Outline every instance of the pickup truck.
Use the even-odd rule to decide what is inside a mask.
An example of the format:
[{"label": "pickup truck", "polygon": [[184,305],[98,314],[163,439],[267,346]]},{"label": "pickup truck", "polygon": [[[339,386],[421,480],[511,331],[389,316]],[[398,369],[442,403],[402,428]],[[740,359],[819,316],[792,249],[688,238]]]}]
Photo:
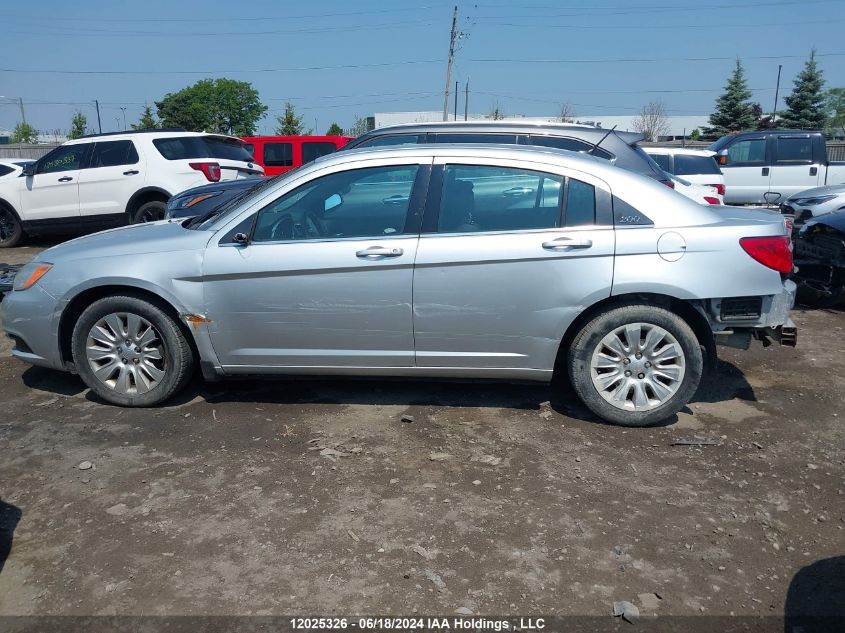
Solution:
[{"label": "pickup truck", "polygon": [[725,183],[725,204],[733,205],[750,204],[776,204],[803,190],[824,185],[845,183],[845,162],[832,162],[828,160],[825,139],[820,132],[776,129],[724,136],[709,146],[724,175]]}]

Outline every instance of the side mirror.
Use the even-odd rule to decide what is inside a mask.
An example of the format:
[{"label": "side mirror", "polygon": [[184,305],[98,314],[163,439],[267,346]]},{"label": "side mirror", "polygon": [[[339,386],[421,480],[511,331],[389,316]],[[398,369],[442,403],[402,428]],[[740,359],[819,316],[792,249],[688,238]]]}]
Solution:
[{"label": "side mirror", "polygon": [[723,166],[728,164],[728,154],[727,150],[721,150],[715,157],[718,165]]},{"label": "side mirror", "polygon": [[248,245],[249,241],[249,237],[246,233],[238,232],[232,238],[234,243],[240,245],[244,246]]},{"label": "side mirror", "polygon": [[37,163],[33,162],[23,166],[22,171],[22,175],[26,177],[30,177],[35,175]]},{"label": "side mirror", "polygon": [[342,204],[343,200],[341,194],[335,193],[325,200],[324,207],[324,212],[328,212],[336,208]]}]

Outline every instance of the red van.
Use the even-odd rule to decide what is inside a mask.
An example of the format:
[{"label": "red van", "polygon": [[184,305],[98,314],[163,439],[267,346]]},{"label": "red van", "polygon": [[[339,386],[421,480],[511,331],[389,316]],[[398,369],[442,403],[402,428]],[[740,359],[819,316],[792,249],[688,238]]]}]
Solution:
[{"label": "red van", "polygon": [[350,141],[354,137],[340,136],[258,136],[254,137],[242,137],[247,149],[252,152],[256,162],[264,167],[266,175],[271,176],[284,173],[324,155],[332,153]]}]

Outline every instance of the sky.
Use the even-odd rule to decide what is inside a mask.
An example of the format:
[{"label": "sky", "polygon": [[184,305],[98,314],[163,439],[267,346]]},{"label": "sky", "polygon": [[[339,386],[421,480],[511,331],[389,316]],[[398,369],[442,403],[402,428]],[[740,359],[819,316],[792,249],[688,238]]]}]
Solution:
[{"label": "sky", "polygon": [[[259,134],[273,133],[274,122],[289,99],[318,134],[334,122],[348,128],[357,116],[371,116],[374,112],[442,110],[453,1],[316,0],[309,3],[261,0],[145,1],[4,2],[0,48],[0,128],[12,129],[20,120],[19,97],[23,99],[27,121],[42,132],[68,129],[75,110],[87,115],[90,128],[96,126],[95,98],[100,102],[102,131],[114,131],[138,120],[142,107],[203,78],[224,77],[251,82],[270,109],[259,125]],[[783,65],[779,107],[813,47],[829,87],[845,86],[845,0],[567,0],[458,1],[459,38],[452,80],[460,83],[459,111],[463,112],[463,90],[469,80],[469,112],[487,113],[497,106],[507,115],[552,116],[567,102],[577,116],[635,114],[647,102],[661,99],[670,115],[710,114],[738,55],[745,65],[749,86],[766,112],[772,110],[779,63]]]}]

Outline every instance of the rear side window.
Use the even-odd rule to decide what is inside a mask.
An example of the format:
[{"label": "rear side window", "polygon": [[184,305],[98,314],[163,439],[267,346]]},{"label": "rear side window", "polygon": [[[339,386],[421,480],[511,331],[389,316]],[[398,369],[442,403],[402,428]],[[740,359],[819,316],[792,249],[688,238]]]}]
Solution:
[{"label": "rear side window", "polygon": [[663,170],[670,173],[669,156],[666,154],[649,154],[649,155],[654,162]]},{"label": "rear side window", "polygon": [[700,156],[680,154],[676,154],[674,158],[675,169],[674,173],[681,176],[686,175],[705,175],[720,174],[721,172],[715,160],[708,156]]},{"label": "rear side window", "polygon": [[91,168],[107,167],[136,164],[139,160],[138,154],[131,140],[99,142],[95,144],[90,164]]},{"label": "rear side window", "polygon": [[424,141],[425,135],[405,134],[397,135],[384,135],[371,138],[359,144],[354,145],[350,144],[350,147],[359,148],[367,147],[388,146],[408,144],[416,144]]},{"label": "rear side window", "polygon": [[530,145],[560,149],[584,153],[592,153],[594,156],[608,160],[613,158],[612,154],[601,148],[595,148],[592,144],[578,139],[562,137],[535,135],[530,136]]},{"label": "rear side window", "polygon": [[738,141],[729,146],[727,150],[728,160],[729,165],[733,164],[736,165],[765,165],[766,143],[766,138],[759,138],[757,139],[747,139]]},{"label": "rear side window", "polygon": [[330,142],[304,142],[302,145],[302,159],[303,163],[308,163],[313,161],[322,156],[332,153],[337,150],[335,144]]},{"label": "rear side window", "polygon": [[568,178],[565,209],[565,226],[569,227],[589,225],[595,224],[596,199],[595,187],[581,181]]},{"label": "rear side window", "polygon": [[253,144],[248,143],[244,145],[244,147],[250,155],[254,158],[255,154],[254,149],[255,149]]},{"label": "rear side window", "polygon": [[435,135],[435,143],[458,143],[481,144],[516,144],[516,134],[493,134],[471,133],[444,133]]},{"label": "rear side window", "polygon": [[293,165],[293,143],[278,142],[276,143],[264,143],[264,165],[270,167],[287,167]]},{"label": "rear side window", "polygon": [[812,163],[812,139],[809,137],[777,137],[776,163],[781,164],[808,164]]},{"label": "rear side window", "polygon": [[153,144],[162,156],[168,160],[180,160],[202,158],[213,158],[249,162],[253,162],[253,156],[242,141],[233,138],[209,136],[199,137],[174,137],[154,139]]},{"label": "rear side window", "polygon": [[561,201],[563,190],[563,177],[556,175],[524,169],[469,165],[448,165],[445,170],[438,229],[440,233],[456,233],[490,231],[507,231],[551,228],[560,227]]}]

